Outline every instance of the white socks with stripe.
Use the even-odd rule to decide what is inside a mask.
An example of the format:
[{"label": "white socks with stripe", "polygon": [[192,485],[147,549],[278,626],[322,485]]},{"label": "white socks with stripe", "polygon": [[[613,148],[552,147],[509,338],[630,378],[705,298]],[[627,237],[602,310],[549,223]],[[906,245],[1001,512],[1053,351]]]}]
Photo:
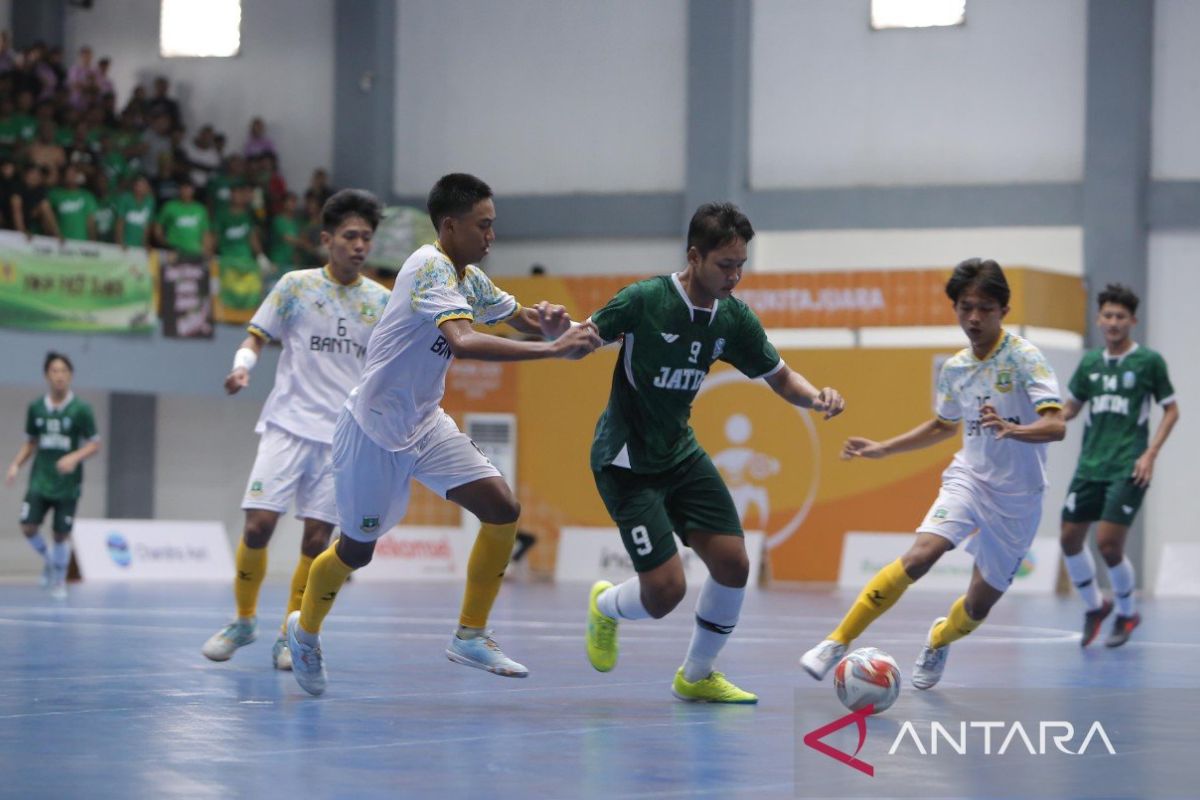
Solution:
[{"label": "white socks with stripe", "polygon": [[600,612],[611,618],[628,620],[645,619],[651,616],[642,603],[639,579],[635,576],[618,585],[608,588],[597,597],[597,606]]},{"label": "white socks with stripe", "polygon": [[57,576],[60,580],[65,578],[70,561],[71,550],[69,541],[56,542],[52,546],[52,564]]},{"label": "white socks with stripe", "polygon": [[692,639],[683,668],[685,681],[693,682],[706,678],[713,670],[714,662],[727,641],[738,620],[745,593],[744,587],[736,588],[720,585],[709,575],[702,586],[696,608],[696,621]]},{"label": "white socks with stripe", "polygon": [[26,538],[33,549],[44,559],[49,560],[49,556],[46,542],[40,531],[32,536]]},{"label": "white socks with stripe", "polygon": [[1109,576],[1113,591],[1115,605],[1117,613],[1121,616],[1128,617],[1132,616],[1136,610],[1134,595],[1135,583],[1135,572],[1132,564],[1126,555],[1117,566],[1108,568]]},{"label": "white socks with stripe", "polygon": [[1102,607],[1102,595],[1095,581],[1096,573],[1094,559],[1086,545],[1079,553],[1074,555],[1064,555],[1064,561],[1069,578],[1078,591],[1086,606],[1088,611],[1094,611]]}]

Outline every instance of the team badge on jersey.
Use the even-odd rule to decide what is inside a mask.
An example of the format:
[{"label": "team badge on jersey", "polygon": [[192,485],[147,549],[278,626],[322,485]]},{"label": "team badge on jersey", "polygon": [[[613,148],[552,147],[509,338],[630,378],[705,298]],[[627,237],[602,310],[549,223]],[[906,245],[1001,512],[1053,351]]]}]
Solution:
[{"label": "team badge on jersey", "polygon": [[932,516],[935,520],[943,521],[948,518],[949,509],[945,507],[938,507],[934,512]]},{"label": "team badge on jersey", "polygon": [[1135,386],[1136,378],[1134,371],[1125,371],[1122,377],[1122,382],[1125,389],[1131,389]]},{"label": "team badge on jersey", "polygon": [[263,485],[261,481],[255,480],[257,481],[253,481],[250,487],[250,495],[255,497],[260,496],[263,492]]},{"label": "team badge on jersey", "polygon": [[1002,370],[997,373],[995,384],[996,390],[1002,393],[1007,393],[1013,390],[1012,373],[1007,370]]},{"label": "team badge on jersey", "polygon": [[367,324],[373,324],[378,321],[378,310],[364,302],[360,307],[360,319]]},{"label": "team badge on jersey", "polygon": [[373,533],[379,528],[380,522],[379,516],[363,516],[360,528],[364,533]]},{"label": "team badge on jersey", "polygon": [[713,357],[713,361],[719,359],[725,347],[725,338],[719,338],[714,342]]}]

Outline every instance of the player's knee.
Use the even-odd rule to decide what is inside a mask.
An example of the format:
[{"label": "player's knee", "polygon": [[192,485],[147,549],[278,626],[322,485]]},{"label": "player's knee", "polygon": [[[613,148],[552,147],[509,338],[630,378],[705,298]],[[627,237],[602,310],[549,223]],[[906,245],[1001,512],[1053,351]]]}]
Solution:
[{"label": "player's knee", "polygon": [[744,551],[724,559],[720,562],[710,567],[710,573],[713,579],[720,585],[733,588],[742,588],[747,584],[749,575],[749,561],[747,555]]},{"label": "player's knee", "polygon": [[1106,565],[1112,567],[1120,564],[1124,557],[1123,548],[1120,542],[1108,541],[1101,540],[1097,542],[1097,548]]},{"label": "player's knee", "polygon": [[1071,556],[1076,555],[1082,550],[1086,534],[1086,528],[1081,531],[1077,530],[1072,526],[1065,525],[1060,534],[1060,544],[1064,554]]},{"label": "player's knee", "polygon": [[914,581],[918,580],[928,572],[940,557],[940,553],[932,551],[926,548],[919,548],[913,547],[901,559],[902,566],[907,576]]},{"label": "player's knee", "polygon": [[375,546],[375,542],[360,542],[340,535],[336,548],[336,553],[339,559],[349,567],[356,570],[368,565],[372,559]]},{"label": "player's knee", "polygon": [[305,556],[312,558],[319,556],[328,546],[331,536],[329,531],[310,532],[306,531],[302,539],[301,546],[301,553]]},{"label": "player's knee", "polygon": [[243,540],[248,548],[259,549],[268,545],[275,528],[274,520],[254,515],[248,515],[246,521],[243,534]]}]

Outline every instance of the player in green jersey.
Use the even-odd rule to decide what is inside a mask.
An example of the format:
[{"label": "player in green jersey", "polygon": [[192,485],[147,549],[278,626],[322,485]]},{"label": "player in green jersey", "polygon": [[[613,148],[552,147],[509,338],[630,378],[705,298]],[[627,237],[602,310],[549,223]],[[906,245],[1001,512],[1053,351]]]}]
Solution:
[{"label": "player in green jersey", "polygon": [[[21,508],[20,521],[25,537],[44,560],[43,583],[56,598],[66,598],[66,574],[70,558],[69,538],[83,479],[82,462],[99,451],[100,444],[91,407],[71,393],[73,366],[65,355],[50,351],[45,358],[44,373],[48,386],[48,394],[32,403],[27,410],[26,431],[27,437],[7,471],[6,484],[12,486],[21,467],[30,457],[34,459],[27,493]],[[39,531],[42,521],[52,508],[54,512],[52,527],[54,542],[49,548]]]},{"label": "player in green jersey", "polygon": [[692,403],[712,364],[721,359],[753,379],[761,378],[788,403],[822,412],[827,420],[842,412],[845,402],[834,388],[818,389],[786,365],[770,342],[753,310],[731,295],[741,278],[753,229],[749,221],[733,204],[705,204],[693,215],[687,235],[687,267],[681,272],[628,285],[590,318],[604,341],[623,339],[608,404],[597,425],[591,453],[591,466],[600,493],[638,573],[618,586],[599,580],[590,591],[586,654],[596,670],[611,671],[617,659],[617,621],[666,616],[684,599],[685,576],[673,533],[698,554],[710,572],[699,593],[694,634],[685,660],[675,676],[671,691],[683,701],[755,704],[758,697],[735,686],[712,667],[739,617],[749,570],[740,519],[725,484],[688,424]]},{"label": "player in green jersey", "polygon": [[[1062,512],[1061,544],[1068,573],[1087,606],[1081,645],[1088,646],[1115,605],[1117,613],[1107,647],[1123,645],[1140,621],[1134,599],[1135,577],[1133,567],[1124,552],[1126,536],[1152,478],[1155,460],[1180,415],[1164,358],[1156,352],[1142,346],[1130,338],[1140,300],[1128,287],[1111,283],[1099,295],[1097,324],[1105,339],[1105,348],[1086,352],[1070,381],[1065,417],[1070,420],[1086,407],[1087,414],[1081,455]],[[1098,520],[1097,546],[1107,566],[1114,600],[1103,600],[1095,581],[1095,564],[1085,544],[1090,524]],[[1149,433],[1150,408],[1155,399],[1165,410],[1151,443]]]}]

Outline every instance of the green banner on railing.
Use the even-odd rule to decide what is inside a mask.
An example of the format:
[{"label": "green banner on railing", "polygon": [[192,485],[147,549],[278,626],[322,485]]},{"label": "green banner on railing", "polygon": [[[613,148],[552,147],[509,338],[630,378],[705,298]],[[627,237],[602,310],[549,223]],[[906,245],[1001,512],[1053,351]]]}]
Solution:
[{"label": "green banner on railing", "polygon": [[151,258],[145,250],[91,242],[64,242],[41,236],[28,239],[20,233],[0,232],[0,326],[38,330],[150,334],[156,326]]}]

